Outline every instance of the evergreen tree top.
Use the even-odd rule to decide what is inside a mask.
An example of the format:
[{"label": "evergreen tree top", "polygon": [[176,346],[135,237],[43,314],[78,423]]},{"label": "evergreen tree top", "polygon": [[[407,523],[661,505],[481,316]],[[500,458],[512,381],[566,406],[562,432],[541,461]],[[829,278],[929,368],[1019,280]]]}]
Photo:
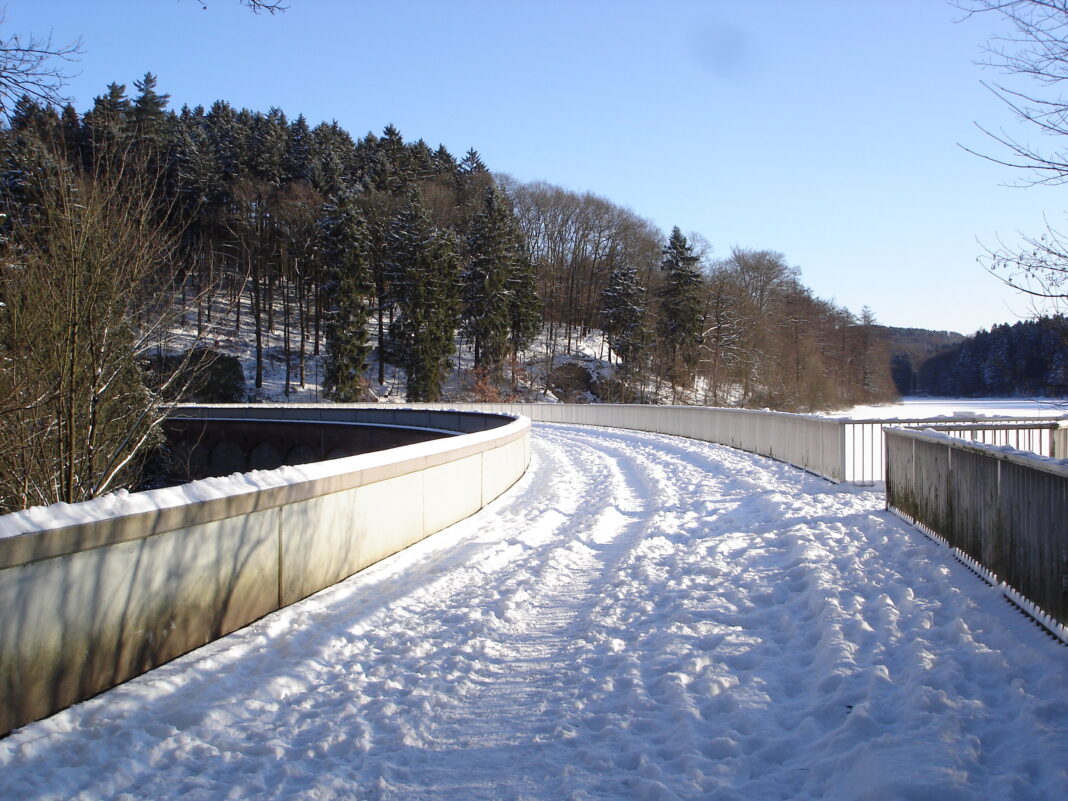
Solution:
[{"label": "evergreen tree top", "polygon": [[99,96],[95,99],[110,105],[128,107],[130,102],[126,95],[126,85],[115,82],[112,82],[106,87],[107,91],[106,95]]},{"label": "evergreen tree top", "polygon": [[169,94],[160,94],[156,92],[157,80],[156,76],[150,72],[147,72],[142,80],[133,82],[139,93],[133,103],[134,109],[146,112],[161,112],[167,106],[170,96]]},{"label": "evergreen tree top", "polygon": [[440,173],[452,173],[456,171],[458,166],[455,159],[443,144],[439,144],[438,148],[433,155]]},{"label": "evergreen tree top", "polygon": [[672,230],[667,244],[662,251],[664,257],[660,267],[666,272],[673,272],[682,271],[689,272],[694,271],[694,266],[700,259],[692,253],[692,247],[676,225]]},{"label": "evergreen tree top", "polygon": [[473,147],[467,151],[459,166],[459,170],[462,174],[481,173],[488,172],[488,169],[477,151]]}]

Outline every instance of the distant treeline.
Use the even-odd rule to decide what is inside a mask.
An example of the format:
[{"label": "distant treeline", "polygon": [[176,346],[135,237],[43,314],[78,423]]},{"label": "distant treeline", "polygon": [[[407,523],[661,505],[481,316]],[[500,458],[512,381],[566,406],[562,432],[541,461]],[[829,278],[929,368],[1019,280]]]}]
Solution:
[{"label": "distant treeline", "polygon": [[1068,396],[1068,320],[1063,315],[994,326],[953,343],[943,343],[935,354],[919,356],[914,348],[911,353],[895,344],[892,360],[895,383],[902,394],[922,394],[939,396],[986,397],[1034,396],[1053,397]]}]

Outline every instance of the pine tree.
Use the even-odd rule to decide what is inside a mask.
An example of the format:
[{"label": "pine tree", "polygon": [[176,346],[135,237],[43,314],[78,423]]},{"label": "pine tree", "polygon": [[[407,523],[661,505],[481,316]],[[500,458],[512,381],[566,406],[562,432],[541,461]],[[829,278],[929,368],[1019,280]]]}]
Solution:
[{"label": "pine tree", "polygon": [[515,361],[519,351],[526,349],[532,344],[540,329],[541,315],[541,306],[537,288],[536,276],[533,264],[525,248],[520,247],[519,252],[508,280],[509,306],[509,338],[514,374]]},{"label": "pine tree", "polygon": [[243,146],[242,140],[247,133],[242,130],[234,108],[224,101],[215,101],[205,116],[208,136],[213,152],[213,157],[219,172],[218,177],[220,185],[229,186],[238,178],[242,170],[241,157]]},{"label": "pine tree", "polygon": [[664,281],[658,293],[660,302],[659,333],[667,351],[666,372],[673,384],[688,383],[695,365],[702,331],[701,275],[697,267],[698,257],[693,254],[690,246],[678,227],[674,227],[663,251],[661,270],[664,275]]},{"label": "pine tree", "polygon": [[289,135],[288,126],[284,113],[276,108],[271,108],[267,115],[259,114],[254,115],[250,132],[251,136],[249,152],[251,172],[256,179],[274,186],[280,185],[283,179]]},{"label": "pine tree", "polygon": [[414,173],[411,155],[398,129],[392,125],[387,125],[380,139],[370,132],[356,145],[356,155],[361,183],[366,191],[374,191],[388,193],[403,193],[413,181]]},{"label": "pine tree", "polygon": [[130,99],[126,96],[125,85],[112,82],[107,88],[107,94],[95,97],[93,108],[83,116],[83,122],[89,146],[94,158],[101,153],[115,153],[115,147],[124,137],[131,108]]},{"label": "pine tree", "polygon": [[392,220],[389,237],[389,256],[394,298],[400,313],[391,330],[396,355],[407,370],[407,401],[438,401],[455,346],[455,335],[459,314],[459,279],[457,246],[453,237],[434,228],[418,194],[413,192],[405,206]]},{"label": "pine tree", "polygon": [[458,165],[455,159],[444,145],[439,145],[433,156],[433,161],[435,166],[435,170],[438,175],[445,175],[454,177],[457,173]]},{"label": "pine tree", "polygon": [[478,153],[474,148],[470,148],[460,163],[458,169],[459,174],[463,176],[478,175],[484,175],[488,173],[488,169]]},{"label": "pine tree", "polygon": [[1048,319],[1043,323],[1040,349],[1043,362],[1047,367],[1042,376],[1042,392],[1046,395],[1068,397],[1068,318],[1059,315]]},{"label": "pine tree", "polygon": [[423,139],[420,139],[408,146],[408,159],[412,172],[412,177],[418,181],[425,181],[435,177],[437,170],[434,159],[434,154]]},{"label": "pine tree", "polygon": [[960,394],[969,397],[982,396],[982,364],[985,359],[989,343],[989,335],[984,329],[975,334],[973,338],[965,341],[959,349],[955,371]]},{"label": "pine tree", "polygon": [[350,194],[342,194],[326,205],[320,225],[319,243],[327,276],[324,292],[327,303],[325,330],[326,349],[323,386],[328,397],[340,402],[357,402],[364,396],[364,373],[368,351],[367,325],[369,314],[367,302],[370,286],[365,248],[366,228],[354,197]]},{"label": "pine tree", "polygon": [[494,185],[485,191],[481,210],[473,218],[467,240],[468,263],[462,277],[463,322],[466,333],[474,340],[474,368],[484,370],[493,377],[498,378],[509,344],[511,306],[509,282],[521,253],[520,236],[512,211],[503,195]]},{"label": "pine tree", "polygon": [[330,124],[322,123],[311,131],[309,179],[316,190],[325,196],[338,194],[354,183],[354,162],[355,145],[347,132],[335,123]]},{"label": "pine tree", "polygon": [[150,150],[158,150],[162,148],[165,137],[166,109],[169,98],[168,94],[161,95],[156,91],[157,77],[148,71],[142,80],[133,82],[138,92],[131,105],[128,123],[139,147],[143,147]]},{"label": "pine tree", "polygon": [[194,111],[185,106],[177,117],[177,124],[172,128],[170,149],[169,172],[172,192],[180,199],[180,205],[186,210],[200,212],[217,193],[220,174],[201,107]]},{"label": "pine tree", "polygon": [[1064,317],[1058,316],[1050,319],[1043,328],[1042,345],[1043,357],[1048,366],[1042,377],[1042,391],[1052,396],[1068,397],[1068,324]]},{"label": "pine tree", "polygon": [[609,346],[619,359],[624,370],[632,366],[639,356],[642,344],[640,332],[645,313],[644,300],[645,289],[640,284],[636,267],[629,263],[619,264],[610,274],[607,284],[601,295],[601,307],[602,327],[608,339]]},{"label": "pine tree", "polygon": [[286,182],[309,179],[311,166],[312,135],[304,115],[300,115],[288,128],[286,149],[283,161],[282,180]]},{"label": "pine tree", "polygon": [[24,95],[15,102],[9,121],[10,129],[17,139],[28,143],[34,142],[54,150],[62,140],[61,122],[54,108],[42,105],[36,100]]},{"label": "pine tree", "polygon": [[388,124],[384,129],[381,137],[378,141],[379,150],[384,157],[388,172],[387,186],[379,187],[393,191],[400,191],[404,189],[412,177],[411,161],[409,152],[400,132],[394,125]]},{"label": "pine tree", "polygon": [[61,114],[61,125],[64,151],[73,164],[83,164],[84,152],[83,130],[80,117],[74,107],[69,103],[63,106]]},{"label": "pine tree", "polygon": [[456,168],[454,181],[456,189],[457,203],[464,217],[474,216],[484,203],[485,194],[491,189],[495,188],[492,176],[477,151],[472,148],[465,155]]},{"label": "pine tree", "polygon": [[1012,393],[1014,386],[1020,386],[1014,379],[1014,372],[1020,365],[1013,352],[1012,343],[1013,337],[1008,325],[993,326],[989,334],[988,347],[980,371],[983,395],[1006,396]]}]

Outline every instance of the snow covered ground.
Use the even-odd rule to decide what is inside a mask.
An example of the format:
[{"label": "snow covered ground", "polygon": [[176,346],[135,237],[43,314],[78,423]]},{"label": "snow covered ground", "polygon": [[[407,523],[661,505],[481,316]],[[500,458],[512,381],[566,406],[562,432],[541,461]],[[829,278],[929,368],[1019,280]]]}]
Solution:
[{"label": "snow covered ground", "polygon": [[634,432],[537,424],[530,472],[484,512],[330,589],[98,697],[0,739],[0,797],[7,799],[607,799],[854,799],[864,801],[1064,798],[1068,783],[1068,649],[1056,643],[939,547],[883,510],[882,494],[832,484],[778,463],[710,444]]},{"label": "snow covered ground", "polygon": [[[197,337],[194,316],[190,315],[172,329],[168,351],[179,352],[197,345],[237,357],[243,366],[247,399],[251,402],[327,403],[321,384],[325,374],[325,350],[316,356],[310,338],[305,344],[304,385],[300,384],[299,363],[295,342],[290,359],[289,392],[286,394],[286,362],[281,325],[284,318],[280,299],[276,300],[274,319],[275,329],[264,331],[261,389],[255,389],[256,362],[250,298],[245,294],[241,300],[243,327],[239,333],[233,329],[233,309],[223,297],[216,298],[214,320],[201,339]],[[554,346],[543,329],[528,349],[520,354],[517,364],[520,372],[515,394],[519,400],[556,402],[557,398],[545,390],[547,370],[572,362],[583,365],[595,380],[611,376],[615,372],[610,362],[613,357],[601,331],[593,330],[582,336],[575,330],[570,341],[570,353],[565,353],[567,341],[561,331]],[[378,347],[377,327],[372,320],[368,326],[368,341],[371,348],[365,373],[370,394],[367,399],[387,403],[405,403],[408,376],[403,368],[387,362],[384,371],[384,383],[378,384]],[[458,335],[451,368],[443,387],[444,398],[456,400],[478,400],[472,389],[475,381],[473,345]],[[503,394],[509,395],[512,387],[506,387]],[[511,376],[510,363],[504,373]]]}]

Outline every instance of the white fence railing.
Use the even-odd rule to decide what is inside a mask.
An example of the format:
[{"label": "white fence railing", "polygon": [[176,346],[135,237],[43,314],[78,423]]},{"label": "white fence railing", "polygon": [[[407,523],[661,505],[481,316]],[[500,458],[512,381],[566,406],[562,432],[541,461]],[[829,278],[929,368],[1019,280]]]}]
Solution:
[{"label": "white fence railing", "polygon": [[887,426],[910,429],[930,429],[952,432],[954,436],[980,444],[1006,446],[1044,456],[1066,458],[1068,454],[1064,437],[1058,436],[1057,431],[1068,432],[1064,425],[1065,418],[1037,417],[1026,418],[990,417],[954,417],[949,418],[841,420],[844,430],[844,474],[849,482],[862,485],[871,485],[885,480],[884,469],[886,454],[885,438],[883,430]]}]

